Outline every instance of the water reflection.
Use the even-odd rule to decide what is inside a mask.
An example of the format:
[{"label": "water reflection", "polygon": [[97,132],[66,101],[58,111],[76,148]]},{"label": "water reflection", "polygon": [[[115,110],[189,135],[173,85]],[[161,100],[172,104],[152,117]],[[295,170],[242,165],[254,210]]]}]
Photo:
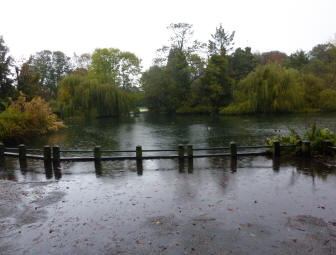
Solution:
[{"label": "water reflection", "polygon": [[179,171],[180,173],[184,173],[185,172],[184,167],[185,169],[185,160],[183,159],[179,159],[178,161]]},{"label": "water reflection", "polygon": [[143,160],[138,160],[136,161],[137,167],[137,173],[140,177],[143,173]]},{"label": "water reflection", "polygon": [[280,164],[281,160],[280,162],[280,157],[273,157],[273,163],[272,167],[275,172],[279,172],[280,168]]},{"label": "water reflection", "polygon": [[102,166],[101,161],[94,161],[95,171],[97,177],[98,177],[102,176]]},{"label": "water reflection", "polygon": [[52,164],[51,163],[47,164],[45,162],[44,166],[45,170],[45,175],[47,180],[51,179],[53,176]]},{"label": "water reflection", "polygon": [[193,163],[193,158],[188,158],[188,173],[193,173],[193,166],[194,168]]},{"label": "water reflection", "polygon": [[237,170],[237,158],[230,158],[230,164],[232,173],[236,172]]},{"label": "water reflection", "polygon": [[66,120],[68,128],[52,134],[38,139],[27,145],[35,147],[42,147],[47,144],[52,145],[59,144],[61,148],[77,148],[88,149],[92,148],[96,145],[100,145],[104,149],[130,149],[134,148],[138,145],[142,145],[143,149],[163,149],[177,148],[178,144],[193,144],[195,148],[200,147],[228,146],[231,141],[235,141],[239,145],[251,145],[264,144],[265,138],[281,133],[289,132],[289,128],[295,128],[301,134],[311,123],[315,122],[322,126],[334,130],[336,126],[335,118],[335,114],[323,114],[279,115],[275,116],[271,115],[251,116],[180,116],[158,115],[148,113],[144,113],[133,117],[119,118],[112,118],[85,120]]},{"label": "water reflection", "polygon": [[[241,157],[236,160],[228,158],[199,158],[179,160],[149,160],[106,162],[70,163],[64,163],[60,166],[45,165],[43,162],[39,161],[28,160],[28,163],[21,162],[16,159],[7,158],[0,168],[0,179],[13,181],[26,180],[49,180],[53,178],[58,181],[64,178],[64,173],[68,176],[73,176],[80,179],[82,174],[90,174],[94,175],[98,178],[116,178],[133,173],[141,177],[144,173],[149,174],[152,170],[163,171],[173,171],[184,174],[194,174],[200,171],[220,171],[227,172],[229,169],[231,174],[240,174],[240,169],[251,169],[251,175],[254,169],[269,169],[276,173],[280,173],[284,168],[287,172],[288,167],[293,170],[295,176],[305,175],[311,177],[313,183],[316,178],[326,181],[329,175],[335,175],[335,171],[326,168],[310,159],[290,158],[275,158],[271,159],[264,157]],[[295,184],[296,178],[292,177],[291,185]]]}]

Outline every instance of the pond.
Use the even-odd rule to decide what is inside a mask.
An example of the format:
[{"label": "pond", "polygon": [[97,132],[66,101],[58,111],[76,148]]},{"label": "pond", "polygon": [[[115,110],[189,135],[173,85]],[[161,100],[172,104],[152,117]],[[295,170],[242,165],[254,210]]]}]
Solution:
[{"label": "pond", "polygon": [[142,145],[143,148],[163,149],[172,148],[176,148],[178,144],[192,144],[197,147],[228,146],[230,141],[235,141],[241,145],[249,145],[264,144],[266,138],[281,133],[287,133],[291,127],[301,132],[310,127],[311,123],[316,123],[322,127],[327,127],[332,130],[336,130],[336,114],[308,114],[293,115],[226,116],[210,116],[204,115],[182,116],[177,116],[159,115],[147,113],[141,114],[127,118],[114,118],[96,119],[88,121],[69,121],[65,122],[69,127],[47,137],[35,140],[31,145],[35,147],[40,147],[48,144],[52,145],[57,144],[64,148],[79,148],[86,149],[94,147],[96,145],[101,145],[103,149],[135,149],[136,145]]},{"label": "pond", "polygon": [[[103,162],[101,171],[97,172],[93,163],[63,163],[59,170],[46,173],[41,162],[29,160],[27,169],[21,169],[16,159],[6,159],[5,165],[0,168],[0,254],[221,254],[336,254],[336,171],[324,167],[311,160],[283,158],[279,160],[263,157],[240,157],[236,168],[231,168],[230,159],[218,158],[206,158],[194,159],[192,168],[187,162],[182,169],[176,160],[144,160],[142,174],[138,174],[135,161]],[[66,149],[91,149],[97,144],[106,149],[134,149],[139,143],[145,149],[163,149],[176,148],[178,144],[192,144],[196,147],[228,146],[230,140],[242,145],[264,144],[265,138],[295,128],[302,132],[313,122],[333,130],[336,126],[335,114],[313,114],[270,116],[161,116],[146,113],[123,119],[105,119],[67,122],[68,128],[47,137],[42,137],[28,145],[35,148],[57,144]]]}]

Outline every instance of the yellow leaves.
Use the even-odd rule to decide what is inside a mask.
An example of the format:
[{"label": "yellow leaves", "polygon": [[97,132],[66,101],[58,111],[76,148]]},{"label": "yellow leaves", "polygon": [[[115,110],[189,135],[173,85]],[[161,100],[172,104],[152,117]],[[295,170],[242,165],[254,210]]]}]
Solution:
[{"label": "yellow leaves", "polygon": [[48,103],[39,97],[34,97],[31,102],[27,102],[25,96],[21,95],[16,101],[11,100],[11,104],[5,111],[0,114],[0,139],[11,139],[18,140],[26,138],[30,136],[39,135],[45,134],[50,131],[56,131],[60,128],[65,127],[63,123],[57,121],[57,117],[52,111]]}]

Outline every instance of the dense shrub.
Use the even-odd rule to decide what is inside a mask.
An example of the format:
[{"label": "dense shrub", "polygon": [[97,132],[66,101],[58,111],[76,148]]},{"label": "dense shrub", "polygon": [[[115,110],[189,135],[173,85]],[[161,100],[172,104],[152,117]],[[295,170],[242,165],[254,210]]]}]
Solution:
[{"label": "dense shrub", "polygon": [[336,145],[336,134],[331,131],[327,128],[318,128],[314,123],[311,128],[305,132],[304,137],[305,140],[309,140],[311,143],[313,153],[317,153],[319,154],[323,153],[323,143],[325,140],[329,140],[333,145]]},{"label": "dense shrub", "polygon": [[[281,145],[293,145],[297,144],[301,140],[306,140],[311,142],[311,147],[313,154],[323,154],[323,145],[324,141],[329,140],[336,147],[336,134],[326,128],[319,128],[314,124],[305,132],[302,137],[294,130],[292,129],[289,134],[276,136],[272,138],[267,139],[266,142],[269,145],[273,145],[274,141],[279,141]],[[291,154],[298,151],[298,148],[294,149],[295,148],[286,148],[281,151],[285,154]]]},{"label": "dense shrub", "polygon": [[[280,141],[280,145],[297,145],[301,139],[300,137],[294,129],[291,129],[289,134],[284,134],[276,136],[271,138],[267,138],[266,140],[266,144],[269,145],[274,145],[272,144],[276,141]],[[283,154],[292,154],[300,152],[298,147],[290,147],[288,148],[283,148],[282,151]]]},{"label": "dense shrub", "polygon": [[60,127],[65,127],[62,122],[57,121],[57,117],[52,111],[49,106],[49,104],[39,97],[34,97],[30,102],[26,102],[26,96],[20,95],[16,101],[11,100],[9,105],[7,105],[5,110],[0,113],[0,140],[5,141],[19,141],[26,140],[33,136],[41,135],[45,134],[50,131],[57,131]]}]

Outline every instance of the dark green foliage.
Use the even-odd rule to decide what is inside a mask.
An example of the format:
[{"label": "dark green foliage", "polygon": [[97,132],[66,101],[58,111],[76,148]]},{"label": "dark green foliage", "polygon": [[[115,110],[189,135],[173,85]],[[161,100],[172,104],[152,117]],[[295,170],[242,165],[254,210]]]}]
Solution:
[{"label": "dark green foliage", "polygon": [[302,50],[298,51],[295,51],[297,52],[291,54],[285,61],[285,66],[289,68],[293,68],[298,70],[302,70],[309,62],[309,56]]},{"label": "dark green foliage", "polygon": [[174,95],[175,90],[174,83],[171,77],[168,76],[166,72],[166,67],[152,66],[149,70],[143,73],[142,78],[142,87],[144,91],[145,95],[145,100],[146,104],[150,110],[164,112],[173,112],[176,110],[178,102],[175,98],[175,93]]},{"label": "dark green foliage", "polygon": [[[8,55],[9,50],[7,46],[4,43],[2,36],[0,36],[0,102],[8,102],[8,98],[14,96],[16,91],[15,92],[15,88],[13,85],[13,81],[11,77],[11,73],[10,69],[13,65],[13,61],[11,57],[9,56]],[[2,109],[2,105],[0,105],[0,110]]]},{"label": "dark green foliage", "polygon": [[174,89],[176,100],[181,101],[181,102],[187,99],[186,97],[187,97],[190,87],[191,78],[190,77],[190,72],[186,57],[186,55],[181,51],[179,49],[175,48],[176,49],[171,49],[171,50],[168,57],[168,61],[167,65],[165,69],[166,73],[171,79],[173,89]]},{"label": "dark green foliage", "polygon": [[26,96],[28,100],[30,100],[37,96],[44,97],[45,97],[45,95],[42,84],[40,82],[40,73],[36,71],[36,70],[31,64],[31,59],[26,62],[22,64],[21,68],[16,67],[17,79],[17,90],[21,92]]},{"label": "dark green foliage", "polygon": [[63,52],[59,51],[55,51],[53,52],[48,50],[44,50],[35,54],[32,58],[32,65],[35,69],[40,75],[40,83],[42,84],[44,91],[48,93],[49,97],[55,98],[57,94],[57,89],[58,83],[61,79],[63,77],[71,71],[71,67],[70,58],[66,56]]},{"label": "dark green foliage", "polygon": [[231,77],[237,81],[240,81],[241,79],[246,77],[249,73],[255,69],[257,62],[257,60],[254,54],[252,54],[251,49],[252,48],[246,47],[244,50],[240,48],[237,48],[234,53],[230,56],[229,67],[230,65],[230,73]]},{"label": "dark green foliage", "polygon": [[[201,80],[202,86],[202,94],[200,100],[208,105],[210,105],[215,109],[220,107],[227,106],[231,101],[231,93],[233,82],[232,78],[229,75],[229,66],[228,57],[224,55],[212,55],[210,59],[206,68],[205,73]],[[206,100],[209,102],[204,102]]]},{"label": "dark green foliage", "polygon": [[311,60],[309,64],[305,70],[306,72],[310,72],[323,80],[326,88],[332,88],[336,89],[336,46],[332,44],[328,43],[326,44],[322,44],[318,45],[310,52]]}]

